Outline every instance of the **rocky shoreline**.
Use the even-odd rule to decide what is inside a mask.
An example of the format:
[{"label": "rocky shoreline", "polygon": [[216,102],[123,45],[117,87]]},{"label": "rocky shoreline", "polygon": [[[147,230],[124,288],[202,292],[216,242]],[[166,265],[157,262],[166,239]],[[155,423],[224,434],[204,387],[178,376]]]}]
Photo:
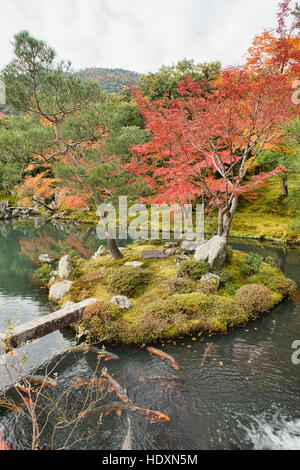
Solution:
[{"label": "rocky shoreline", "polygon": [[[116,260],[101,246],[89,260],[67,255],[63,256],[54,267],[52,259],[45,254],[40,257],[42,274],[48,273],[49,299],[61,308],[91,298],[97,300],[84,311],[81,321],[72,326],[78,337],[85,336],[88,341],[115,344],[145,344],[158,341],[173,340],[183,336],[209,334],[225,334],[230,328],[243,326],[263,313],[267,312],[296,290],[296,283],[284,276],[280,270],[260,257],[253,259],[244,253],[230,249],[223,269],[216,269],[204,260],[202,254],[204,244],[193,240],[184,240],[180,242],[169,242],[158,247],[153,240],[135,242],[124,249],[122,260]],[[199,260],[199,250],[202,258]],[[246,272],[250,268],[252,272]]]}]

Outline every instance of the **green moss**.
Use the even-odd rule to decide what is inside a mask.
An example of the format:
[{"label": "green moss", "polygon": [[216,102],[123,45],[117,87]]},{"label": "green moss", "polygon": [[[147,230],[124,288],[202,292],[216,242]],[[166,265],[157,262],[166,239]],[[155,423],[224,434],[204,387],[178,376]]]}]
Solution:
[{"label": "green moss", "polygon": [[146,285],[150,282],[152,275],[151,271],[146,269],[133,267],[129,266],[124,266],[112,271],[111,272],[107,280],[109,288],[112,292],[117,294],[122,295],[133,297],[140,295],[144,290]]},{"label": "green moss", "polygon": [[236,326],[240,326],[246,323],[249,318],[246,313],[244,309],[238,302],[231,298],[219,296],[214,296],[209,299],[208,309],[210,317],[221,324],[227,328]]},{"label": "green moss", "polygon": [[250,318],[256,318],[260,314],[268,311],[274,306],[274,302],[273,298],[272,293],[269,288],[263,285],[257,284],[252,284],[242,286],[237,292],[236,297],[237,301],[243,308]]},{"label": "green moss", "polygon": [[200,293],[193,293],[191,294],[176,294],[170,297],[163,302],[159,301],[159,300],[152,303],[147,307],[147,312],[153,316],[157,318],[169,318],[177,314],[181,314],[190,317],[194,317],[198,313],[205,308],[207,298],[204,294]]},{"label": "green moss", "polygon": [[194,292],[198,290],[198,283],[190,279],[186,279],[184,278],[182,279],[173,279],[169,282],[167,287],[169,292],[173,294],[175,293],[182,294],[188,294]]},{"label": "green moss", "polygon": [[194,280],[199,280],[205,274],[209,273],[211,270],[211,268],[209,264],[205,262],[192,260],[184,260],[180,265],[180,269],[178,275],[178,276],[183,277],[188,277]]},{"label": "green moss", "polygon": [[[146,344],[160,340],[169,340],[188,335],[226,333],[229,328],[237,327],[254,318],[265,310],[258,302],[254,305],[243,305],[236,299],[236,294],[242,286],[252,289],[252,283],[260,284],[260,288],[266,289],[260,301],[266,302],[266,298],[270,301],[269,305],[273,306],[294,290],[295,284],[284,277],[280,270],[264,262],[260,264],[259,272],[248,278],[240,271],[239,263],[246,255],[235,250],[224,268],[218,273],[221,278],[221,286],[218,291],[211,283],[195,280],[190,277],[176,278],[177,268],[173,256],[157,260],[143,260],[144,264],[142,269],[123,265],[130,259],[141,260],[140,253],[145,249],[145,245],[137,245],[125,251],[123,260],[116,261],[109,255],[104,256],[99,260],[80,261],[78,265],[83,273],[74,283],[70,292],[62,301],[81,301],[88,297],[99,298],[100,311],[86,311],[78,331],[85,331],[89,340],[117,344]],[[110,301],[113,293],[132,297],[133,307],[122,311]],[[212,269],[197,263],[196,275]],[[195,275],[193,262],[190,272]],[[253,296],[250,292],[249,300],[253,302]],[[191,263],[187,266],[191,268]]]},{"label": "green moss", "polygon": [[50,266],[52,265],[46,264],[40,268],[35,271],[33,275],[33,279],[41,281],[43,284],[47,284],[50,281],[52,269],[54,269]]},{"label": "green moss", "polygon": [[248,284],[260,284],[265,286],[272,291],[282,295],[284,297],[289,296],[296,292],[297,286],[295,282],[281,274],[274,274],[261,272],[257,274],[252,276],[248,280]]}]

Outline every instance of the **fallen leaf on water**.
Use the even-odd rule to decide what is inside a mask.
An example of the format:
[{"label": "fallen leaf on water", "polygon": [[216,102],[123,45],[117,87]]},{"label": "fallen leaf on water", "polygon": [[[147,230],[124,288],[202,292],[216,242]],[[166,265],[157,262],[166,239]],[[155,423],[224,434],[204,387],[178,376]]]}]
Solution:
[{"label": "fallen leaf on water", "polygon": [[223,366],[224,365],[222,361],[220,361],[219,364],[222,368]]}]

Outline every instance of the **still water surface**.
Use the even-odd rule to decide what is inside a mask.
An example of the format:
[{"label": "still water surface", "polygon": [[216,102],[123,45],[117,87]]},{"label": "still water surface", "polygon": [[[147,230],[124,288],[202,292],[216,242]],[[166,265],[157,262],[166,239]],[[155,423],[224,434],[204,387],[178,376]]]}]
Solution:
[{"label": "still water surface", "polygon": [[[285,301],[271,312],[244,328],[233,330],[228,335],[199,338],[196,343],[188,339],[177,340],[176,345],[166,344],[163,350],[174,356],[180,367],[179,371],[174,370],[168,361],[163,361],[136,347],[107,348],[119,356],[120,360],[106,363],[109,371],[119,383],[127,387],[128,394],[134,403],[142,407],[165,412],[172,420],[168,423],[151,424],[135,413],[126,410],[120,417],[115,414],[104,416],[99,430],[87,446],[93,449],[120,449],[127,433],[128,425],[127,416],[131,419],[133,449],[181,449],[300,449],[300,366],[292,363],[292,343],[300,338],[300,295],[291,300]],[[40,288],[32,279],[32,273],[37,269],[37,257],[42,253],[58,256],[74,250],[87,258],[94,253],[100,244],[93,229],[76,225],[59,223],[55,225],[37,220],[32,220],[0,223],[0,331],[5,329],[9,318],[23,323],[53,310],[47,299],[47,291]],[[70,330],[56,332],[18,351],[27,351],[26,372],[43,373],[46,366],[52,367],[64,351],[74,344]],[[283,249],[272,244],[241,240],[232,240],[231,247],[276,258],[282,271],[300,285],[300,249]],[[68,355],[58,367],[58,393],[64,390],[79,376],[85,379],[91,378],[97,365],[95,354],[91,353]],[[30,426],[17,413],[0,413],[0,428],[5,429],[5,437],[15,443],[17,448],[24,449],[30,447]],[[77,432],[83,434],[89,428],[95,429],[98,417],[91,416],[81,424]],[[176,377],[176,386],[163,386],[158,382],[149,382],[148,378],[153,376],[166,377],[173,382]],[[2,367],[0,385],[8,384]],[[110,397],[109,401],[115,401],[116,396]],[[82,448],[82,444],[77,444],[77,448]]]}]

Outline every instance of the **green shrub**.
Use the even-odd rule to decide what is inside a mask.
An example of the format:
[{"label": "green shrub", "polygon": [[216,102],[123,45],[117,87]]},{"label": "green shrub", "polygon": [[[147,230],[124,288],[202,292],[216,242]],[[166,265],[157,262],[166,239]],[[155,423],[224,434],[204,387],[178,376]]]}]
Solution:
[{"label": "green shrub", "polygon": [[238,262],[241,274],[244,276],[250,276],[256,273],[258,273],[260,268],[263,261],[263,259],[260,255],[254,254],[247,254],[242,260]]},{"label": "green shrub", "polygon": [[168,321],[165,319],[155,317],[147,312],[141,317],[139,319],[135,326],[135,338],[136,342],[141,343],[149,343],[153,342],[162,337],[162,332],[166,329],[168,325]]},{"label": "green shrub", "polygon": [[220,278],[220,285],[221,287],[227,285],[225,284],[230,283],[232,282],[234,277],[232,273],[232,272],[227,269],[224,268],[222,269],[216,273]]},{"label": "green shrub", "polygon": [[170,293],[188,294],[196,291],[197,289],[197,283],[190,279],[181,278],[183,279],[176,279],[169,281],[167,288]]},{"label": "green shrub", "polygon": [[121,315],[122,311],[116,304],[109,302],[98,301],[86,307],[83,314],[82,318],[79,324],[80,326],[80,330],[86,332],[86,335],[89,340],[98,341],[112,339],[111,332],[108,336],[108,332],[113,328],[113,323],[119,323],[119,329],[120,325]]},{"label": "green shrub", "polygon": [[179,272],[178,273],[178,277],[188,277],[194,280],[200,280],[203,275],[208,273],[211,272],[211,267],[208,263],[201,261],[190,260],[186,260],[181,263]]},{"label": "green shrub", "polygon": [[133,245],[136,246],[145,246],[149,245],[150,246],[163,246],[165,243],[165,241],[161,239],[142,239],[134,241]]},{"label": "green shrub", "polygon": [[216,285],[212,282],[208,280],[202,280],[197,283],[197,291],[202,293],[206,295],[209,295],[217,292],[217,285]]},{"label": "green shrub", "polygon": [[206,301],[206,296],[200,293],[194,293],[192,294],[177,294],[170,297],[164,301],[156,301],[152,303],[147,307],[146,311],[150,314],[157,318],[168,318],[172,317],[177,314],[181,314],[189,317],[193,317],[198,314],[205,309]]},{"label": "green shrub", "polygon": [[227,246],[226,250],[226,254],[225,263],[229,264],[232,261],[234,252],[232,248],[229,246]]},{"label": "green shrub", "polygon": [[119,268],[112,271],[107,280],[109,288],[116,294],[134,297],[140,294],[148,283],[150,282],[152,276],[151,271],[146,269],[129,266],[123,266]]},{"label": "green shrub", "polygon": [[279,267],[278,266],[278,263],[276,259],[271,256],[267,256],[269,257],[264,258],[264,262],[275,268]]},{"label": "green shrub", "polygon": [[260,273],[250,277],[248,281],[250,285],[251,284],[261,284],[269,288],[270,290],[278,293],[285,297],[291,295],[295,293],[297,289],[297,285],[295,281],[284,276],[279,274],[264,273]]},{"label": "green shrub", "polygon": [[270,289],[263,285],[257,284],[250,284],[242,286],[237,292],[236,297],[237,301],[243,308],[250,318],[256,318],[259,314],[270,310],[274,306],[274,301]]},{"label": "green shrub", "polygon": [[222,324],[227,327],[239,326],[247,322],[248,318],[243,308],[237,301],[233,299],[228,297],[218,296],[213,296],[209,299],[208,308],[209,316],[214,318],[218,322]]},{"label": "green shrub", "polygon": [[235,295],[237,290],[237,289],[236,285],[230,282],[228,282],[224,287],[225,291],[230,295]]},{"label": "green shrub", "polygon": [[33,279],[38,280],[45,284],[46,284],[50,281],[52,269],[54,269],[50,266],[52,265],[46,264],[34,272],[33,277]]}]

